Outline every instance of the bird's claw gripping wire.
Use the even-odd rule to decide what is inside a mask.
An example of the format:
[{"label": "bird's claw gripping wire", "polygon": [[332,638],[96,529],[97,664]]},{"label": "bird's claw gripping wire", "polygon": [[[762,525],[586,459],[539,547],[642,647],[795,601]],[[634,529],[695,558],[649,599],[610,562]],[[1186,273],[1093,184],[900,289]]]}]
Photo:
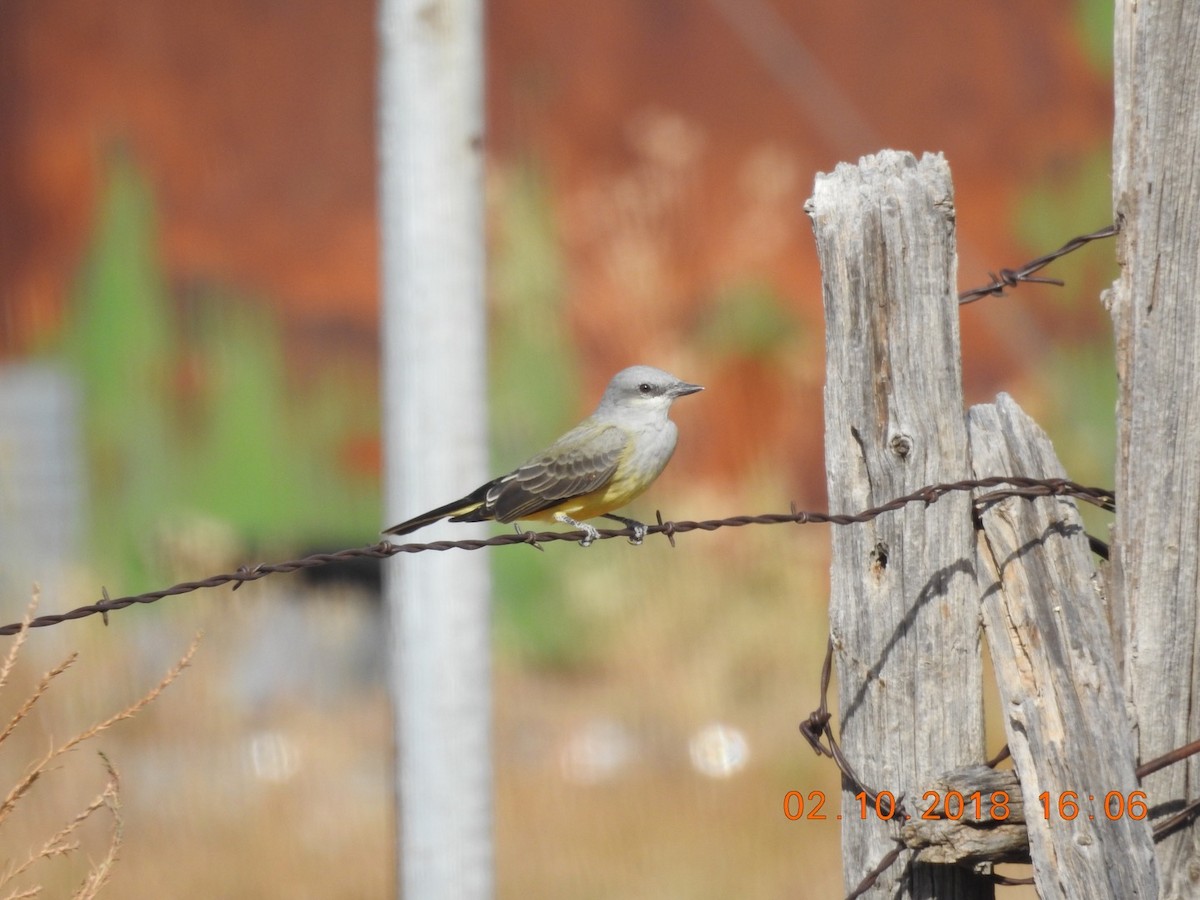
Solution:
[{"label": "bird's claw gripping wire", "polygon": [[642,544],[648,532],[648,528],[644,523],[625,517],[613,514],[605,514],[604,517],[620,523],[631,529],[632,533],[629,539],[630,544],[637,546]]},{"label": "bird's claw gripping wire", "polygon": [[579,542],[581,546],[586,548],[599,538],[599,532],[595,527],[585,522],[579,521],[562,512],[554,514],[554,519],[561,524],[572,526],[583,531],[585,535]]}]

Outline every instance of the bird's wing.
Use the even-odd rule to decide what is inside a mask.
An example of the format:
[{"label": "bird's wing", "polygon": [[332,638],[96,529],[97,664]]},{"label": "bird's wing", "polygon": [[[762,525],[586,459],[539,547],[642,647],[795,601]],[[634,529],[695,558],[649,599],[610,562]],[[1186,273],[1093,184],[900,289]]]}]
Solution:
[{"label": "bird's wing", "polygon": [[545,451],[493,484],[485,504],[497,521],[511,522],[550,508],[567,499],[596,491],[603,487],[612,479],[629,441],[627,433],[617,426],[584,423],[566,434]]}]

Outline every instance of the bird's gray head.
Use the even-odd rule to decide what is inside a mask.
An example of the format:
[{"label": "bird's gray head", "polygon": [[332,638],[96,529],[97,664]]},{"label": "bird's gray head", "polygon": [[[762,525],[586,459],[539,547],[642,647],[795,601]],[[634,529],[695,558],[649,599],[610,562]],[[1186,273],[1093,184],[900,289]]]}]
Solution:
[{"label": "bird's gray head", "polygon": [[597,412],[606,412],[614,410],[635,411],[645,414],[666,413],[676,398],[703,390],[702,386],[684,382],[669,373],[650,366],[639,365],[624,369],[615,375],[605,390]]}]

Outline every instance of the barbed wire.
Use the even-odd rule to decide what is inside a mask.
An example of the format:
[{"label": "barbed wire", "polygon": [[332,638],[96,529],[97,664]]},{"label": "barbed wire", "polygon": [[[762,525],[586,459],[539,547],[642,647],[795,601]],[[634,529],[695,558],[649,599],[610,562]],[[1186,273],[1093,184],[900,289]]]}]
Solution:
[{"label": "barbed wire", "polygon": [[[398,554],[457,549],[470,550],[521,543],[543,549],[542,544],[564,540],[579,541],[583,532],[532,532],[519,530],[514,534],[500,535],[487,539],[395,544],[386,541],[366,547],[312,555],[276,564],[262,564],[133,596],[110,598],[105,587],[100,601],[63,613],[38,616],[27,625],[13,623],[0,627],[0,636],[13,636],[26,627],[35,629],[100,614],[107,625],[108,612],[231,583],[235,591],[241,584],[273,574],[291,572],[355,559],[388,557]],[[1112,510],[1112,492],[1097,488],[1089,488],[1061,479],[1027,479],[995,477],[930,486],[881,506],[852,515],[797,511],[793,503],[790,513],[742,516],[702,521],[664,521],[658,512],[656,525],[648,527],[646,534],[663,533],[674,547],[676,535],[695,530],[713,531],[719,528],[789,523],[846,525],[860,523],[913,502],[933,503],[946,493],[1009,484],[1015,487],[997,493],[994,499],[1017,496],[1032,497],[1055,495],[1071,496]],[[985,297],[1003,295],[1005,290],[1026,281],[1062,285],[1061,280],[1036,277],[1035,273],[1053,261],[1090,242],[1117,234],[1120,226],[1113,225],[1073,239],[1054,251],[1031,261],[1018,269],[1001,269],[989,284],[959,293],[960,306]],[[630,528],[599,530],[599,540],[632,535]],[[1093,549],[1106,556],[1107,546],[1089,535]]]},{"label": "barbed wire", "polygon": [[1077,236],[1056,250],[1035,259],[1016,269],[1003,268],[997,273],[988,273],[992,280],[989,284],[959,292],[958,298],[959,305],[965,305],[989,296],[1003,296],[1006,289],[1018,287],[1021,283],[1037,283],[1061,286],[1065,285],[1062,280],[1036,276],[1036,273],[1052,262],[1068,254],[1093,241],[1114,236],[1119,233],[1119,224],[1113,224],[1088,234]]},{"label": "barbed wire", "polygon": [[[994,476],[927,486],[915,492],[851,515],[798,510],[793,503],[788,513],[749,515],[699,521],[664,521],[660,512],[656,514],[657,523],[646,527],[646,535],[663,534],[674,547],[675,536],[697,530],[712,531],[722,528],[782,524],[822,524],[845,525],[862,523],[917,502],[930,505],[949,493],[1010,486],[981,496],[975,502],[983,506],[1009,497],[1026,498],[1053,496],[1072,497],[1113,511],[1116,499],[1110,489],[1084,486],[1062,478],[1041,479],[1012,476]],[[241,567],[233,572],[220,574],[137,595],[111,598],[104,587],[101,601],[63,613],[42,615],[29,622],[28,628],[46,627],[95,615],[102,615],[107,625],[107,614],[133,605],[151,603],[173,596],[233,584],[234,591],[243,584],[275,574],[289,573],[355,559],[385,558],[404,553],[478,549],[524,543],[541,550],[543,544],[559,541],[579,542],[585,535],[583,531],[539,532],[518,531],[485,539],[441,540],[436,542],[395,544],[385,541],[365,547],[315,554],[284,562]],[[631,527],[616,529],[598,529],[598,540],[634,536]],[[16,635],[25,627],[22,622],[0,626],[0,636]]]}]

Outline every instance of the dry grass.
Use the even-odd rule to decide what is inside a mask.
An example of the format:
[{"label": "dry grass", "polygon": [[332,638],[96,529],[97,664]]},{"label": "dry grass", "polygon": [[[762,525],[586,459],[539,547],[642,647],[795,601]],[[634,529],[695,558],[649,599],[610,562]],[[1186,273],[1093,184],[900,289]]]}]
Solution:
[{"label": "dry grass", "polygon": [[[124,828],[120,802],[120,776],[108,757],[99,753],[107,777],[100,792],[45,839],[33,845],[22,860],[9,858],[0,874],[0,891],[5,900],[42,896],[46,889],[40,880],[51,861],[88,855],[85,873],[71,893],[72,900],[93,900],[109,881],[122,844]],[[62,772],[68,761],[67,755],[85,743],[93,740],[121,721],[131,719],[162,694],[189,664],[200,642],[198,635],[184,654],[154,688],[114,714],[79,731],[65,741],[56,744],[27,763],[0,803],[0,829],[22,810],[37,784]],[[43,674],[20,702],[0,734],[0,756],[7,764],[13,748],[12,738],[67,671],[79,660],[79,653],[73,651]],[[40,600],[36,591],[24,615],[22,630],[14,637],[0,668],[0,697],[11,690],[10,683],[30,633],[28,625]],[[101,810],[108,814],[109,826],[100,858],[93,858],[92,843],[84,835],[85,825]]]},{"label": "dry grass", "polygon": [[[496,666],[497,846],[499,897],[618,897],[761,898],[838,896],[841,890],[837,771],[811,753],[796,726],[817,704],[818,675],[826,636],[825,533],[780,527],[683,536],[677,548],[653,541],[634,551],[615,542],[565,556],[572,569],[570,593],[559,598],[574,608],[574,620],[595,637],[588,658],[573,672],[537,671],[500,658]],[[719,779],[699,773],[689,758],[689,741],[715,721],[744,734],[750,751],[745,767]],[[570,770],[569,756],[580,739],[592,733],[617,735],[617,759],[585,779]],[[824,792],[825,821],[790,821],[783,815],[783,798],[791,790]],[[720,508],[697,499],[682,508]]]}]

